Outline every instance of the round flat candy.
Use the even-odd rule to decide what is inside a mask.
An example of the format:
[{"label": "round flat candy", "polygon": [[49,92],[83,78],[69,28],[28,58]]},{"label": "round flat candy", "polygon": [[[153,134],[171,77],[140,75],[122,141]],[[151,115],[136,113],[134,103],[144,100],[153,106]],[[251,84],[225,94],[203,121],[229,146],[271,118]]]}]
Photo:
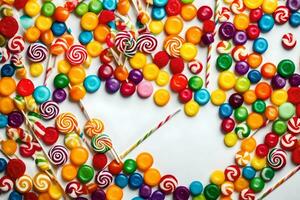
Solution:
[{"label": "round flat candy", "polygon": [[219,187],[217,185],[213,184],[208,184],[204,189],[204,195],[207,200],[211,200],[216,199],[219,197],[221,192]]},{"label": "round flat candy", "polygon": [[181,46],[180,51],[180,56],[186,61],[190,61],[194,60],[194,59],[197,55],[198,51],[197,47],[194,44],[190,43],[185,43]]},{"label": "round flat candy", "polygon": [[153,86],[151,82],[149,81],[142,81],[142,82],[138,84],[137,88],[137,92],[140,97],[143,98],[147,98],[151,96],[153,92]]},{"label": "round flat candy", "polygon": [[18,94],[24,97],[27,96],[31,95],[34,91],[34,86],[32,81],[28,79],[21,79],[17,85],[17,86],[16,90]]},{"label": "round flat candy", "polygon": [[146,80],[151,81],[156,79],[159,73],[159,69],[157,65],[153,64],[146,64],[143,69],[143,75]]},{"label": "round flat candy", "polygon": [[204,105],[208,103],[210,99],[210,95],[208,91],[205,89],[201,89],[197,91],[196,91],[194,95],[194,100],[200,105]]},{"label": "round flat candy", "polygon": [[197,8],[192,4],[186,4],[181,7],[181,11],[180,14],[182,18],[186,21],[190,21],[194,19],[196,17],[197,13]]},{"label": "round flat candy", "polygon": [[22,113],[18,111],[15,111],[11,112],[8,116],[8,125],[15,128],[20,127],[22,125],[24,121],[24,117]]},{"label": "round flat candy", "polygon": [[203,186],[201,182],[197,181],[194,181],[190,184],[189,189],[192,196],[197,196],[201,194],[203,190]]},{"label": "round flat candy", "polygon": [[104,191],[103,190],[98,188],[98,189],[93,192],[91,196],[91,199],[94,200],[105,200],[106,199],[106,195]]},{"label": "round flat candy", "polygon": [[225,102],[226,98],[226,93],[222,90],[218,89],[214,91],[211,94],[211,102],[215,105],[220,105]]},{"label": "round flat candy", "polygon": [[67,95],[64,89],[63,89],[58,88],[54,90],[52,94],[52,100],[56,102],[56,103],[60,103],[64,101],[66,99]]},{"label": "round flat candy", "polygon": [[144,184],[140,187],[139,192],[139,196],[145,199],[149,198],[150,197],[152,192],[152,188],[149,186],[145,184]]},{"label": "round flat candy", "polygon": [[14,140],[8,139],[9,140],[4,140],[1,142],[1,146],[2,150],[6,155],[10,156],[14,155],[17,149],[17,144]]},{"label": "round flat candy", "polygon": [[61,172],[62,179],[65,181],[70,181],[76,178],[77,174],[77,168],[73,165],[69,163],[70,164],[66,164],[62,167]]},{"label": "round flat candy", "polygon": [[288,102],[284,103],[279,106],[279,117],[284,120],[288,120],[289,119],[294,115],[296,110],[293,104]]},{"label": "round flat candy", "polygon": [[261,32],[265,33],[270,31],[273,27],[275,22],[273,17],[271,16],[273,15],[265,14],[264,14],[259,21],[258,24],[261,31]]},{"label": "round flat candy", "polygon": [[296,27],[300,26],[300,13],[299,11],[297,12],[292,13],[292,14],[289,19],[289,22],[292,27]]},{"label": "round flat candy", "polygon": [[176,188],[173,194],[173,199],[176,200],[182,200],[189,199],[190,193],[189,189],[186,187],[184,186],[180,186]]},{"label": "round flat candy", "polygon": [[181,18],[177,16],[170,16],[172,17],[168,17],[165,23],[164,29],[166,33],[166,34],[171,35],[177,35],[181,32],[183,27],[183,23]]},{"label": "round flat candy", "polygon": [[255,40],[253,44],[253,51],[257,53],[262,54],[268,49],[268,43],[266,39],[262,38],[259,38],[255,39]]},{"label": "round flat candy", "polygon": [[106,191],[106,198],[109,200],[118,199],[122,199],[123,195],[123,193],[122,189],[115,185],[112,185],[108,187]]},{"label": "round flat candy", "polygon": [[84,45],[86,45],[93,39],[93,35],[91,31],[82,31],[79,35],[79,42]]},{"label": "round flat candy", "polygon": [[256,193],[257,193],[263,190],[263,189],[265,185],[265,184],[262,178],[258,177],[256,177],[252,179],[250,183],[250,188]]},{"label": "round flat candy", "polygon": [[2,172],[6,169],[7,163],[7,162],[4,158],[0,158],[0,172]]},{"label": "round flat candy", "polygon": [[134,173],[130,175],[129,180],[129,187],[132,189],[136,189],[142,186],[143,182],[143,176],[142,178],[141,174],[137,173]]},{"label": "round flat candy", "polygon": [[20,18],[20,23],[24,29],[27,29],[33,26],[34,22],[32,18],[26,15],[22,15]]},{"label": "round flat candy", "polygon": [[192,117],[196,115],[199,111],[200,107],[198,103],[196,101],[192,100],[190,101],[184,105],[184,110],[186,115]]},{"label": "round flat candy", "polygon": [[16,83],[14,79],[10,77],[5,77],[2,76],[1,80],[0,78],[0,94],[3,96],[10,96],[16,89]]},{"label": "round flat candy", "polygon": [[19,159],[13,159],[9,160],[6,168],[6,172],[8,176],[14,179],[16,179],[20,177],[25,174],[26,167],[23,161]]},{"label": "round flat candy", "polygon": [[101,83],[100,78],[99,80],[98,76],[94,75],[90,75],[86,77],[83,83],[85,88],[87,92],[92,93],[96,92],[100,87]]},{"label": "round flat candy", "polygon": [[245,179],[250,180],[254,178],[256,174],[256,171],[253,167],[249,166],[245,166],[247,167],[243,168],[242,174]]},{"label": "round flat candy", "polygon": [[146,152],[143,152],[138,155],[136,159],[137,167],[140,171],[144,172],[149,169],[152,165],[153,163],[153,159],[152,155]]},{"label": "round flat candy", "polygon": [[8,200],[22,200],[22,195],[16,191],[12,191],[9,195]]},{"label": "round flat candy", "polygon": [[83,164],[87,161],[88,157],[88,151],[83,147],[76,147],[72,149],[70,153],[70,159],[73,164],[77,166],[79,166]]},{"label": "round flat candy", "polygon": [[0,21],[0,33],[7,38],[10,38],[14,36],[17,32],[19,28],[18,22],[17,21],[14,17],[10,16],[4,16]]},{"label": "round flat candy", "polygon": [[159,106],[164,106],[169,102],[170,98],[170,94],[168,90],[164,89],[160,89],[155,92],[153,97],[154,99],[155,104]]},{"label": "round flat candy", "polygon": [[260,174],[260,177],[266,182],[268,182],[272,180],[275,174],[274,170],[270,167],[267,167],[263,168]]},{"label": "round flat candy", "polygon": [[166,16],[166,12],[164,8],[162,7],[154,7],[152,8],[151,17],[155,20],[161,20]]},{"label": "round flat candy", "polygon": [[50,91],[48,87],[44,86],[40,86],[36,87],[34,91],[33,96],[36,102],[36,103],[41,104],[46,101],[50,98]]},{"label": "round flat candy", "polygon": [[128,179],[127,175],[120,173],[122,174],[118,174],[115,178],[115,183],[118,187],[123,188],[125,188],[128,184]]},{"label": "round flat candy", "polygon": [[80,166],[77,173],[77,177],[80,182],[84,184],[88,183],[89,182],[93,179],[94,175],[94,170],[91,166],[87,165],[83,165],[81,166]]},{"label": "round flat candy", "polygon": [[152,20],[149,25],[149,29],[152,34],[157,35],[159,34],[163,31],[164,27],[164,23],[163,25],[162,21],[160,21]]},{"label": "round flat candy", "polygon": [[159,182],[161,177],[160,173],[157,169],[153,168],[152,168],[148,169],[148,170],[144,172],[144,182],[148,185],[152,187],[157,186]]}]

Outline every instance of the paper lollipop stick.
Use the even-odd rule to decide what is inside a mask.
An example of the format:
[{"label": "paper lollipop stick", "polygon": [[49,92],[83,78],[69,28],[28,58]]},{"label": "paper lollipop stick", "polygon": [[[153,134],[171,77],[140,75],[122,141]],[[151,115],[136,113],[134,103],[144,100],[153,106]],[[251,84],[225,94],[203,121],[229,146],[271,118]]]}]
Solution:
[{"label": "paper lollipop stick", "polygon": [[174,112],[174,113],[167,116],[163,121],[159,122],[157,126],[153,128],[149,131],[142,137],[138,140],[126,150],[120,156],[121,159],[125,158],[127,155],[137,147],[148,138],[155,132],[165,124],[177,114],[182,110],[180,109],[179,109]]},{"label": "paper lollipop stick", "polygon": [[258,198],[258,200],[262,200],[263,199],[267,196],[272,192],[277,189],[277,188],[283,184],[290,178],[297,173],[300,169],[300,165],[299,165],[296,167],[291,171],[284,177],[278,181],[275,185],[270,188],[265,192],[263,193],[261,197]]}]

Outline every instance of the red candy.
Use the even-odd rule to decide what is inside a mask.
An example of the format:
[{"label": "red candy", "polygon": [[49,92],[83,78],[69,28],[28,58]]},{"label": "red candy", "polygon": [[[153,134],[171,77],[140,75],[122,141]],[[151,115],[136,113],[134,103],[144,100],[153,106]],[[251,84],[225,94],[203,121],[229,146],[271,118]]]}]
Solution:
[{"label": "red candy", "polygon": [[92,160],[93,166],[94,168],[98,170],[101,170],[106,166],[107,162],[107,158],[105,154],[102,154],[98,153],[94,155],[93,158],[93,162]]},{"label": "red candy", "polygon": [[24,97],[27,96],[31,95],[34,91],[34,86],[33,82],[29,79],[22,79],[22,81],[21,79],[17,85],[16,90],[18,94]]},{"label": "red candy", "polygon": [[300,104],[297,104],[296,107],[296,113],[297,117],[300,117]]},{"label": "red candy", "polygon": [[229,182],[233,182],[235,181],[240,177],[241,173],[240,168],[236,165],[232,165],[228,166],[225,170],[224,175],[225,173],[226,180],[231,181]]},{"label": "red candy", "polygon": [[38,200],[38,196],[33,192],[26,192],[28,193],[24,193],[23,199],[26,200]]},{"label": "red candy", "polygon": [[277,144],[279,140],[279,136],[276,134],[271,132],[269,133],[265,136],[264,143],[270,148],[274,148]]},{"label": "red candy", "polygon": [[183,72],[184,68],[184,60],[181,58],[172,58],[170,62],[170,69],[173,74],[177,74]]},{"label": "red candy", "polygon": [[165,8],[166,12],[168,16],[172,16],[179,15],[181,11],[181,6],[182,8],[181,2],[178,0],[169,0]]},{"label": "red candy", "polygon": [[203,31],[206,33],[213,33],[215,28],[215,24],[214,21],[210,20],[205,20],[203,23]]},{"label": "red candy", "polygon": [[209,20],[213,15],[213,13],[212,9],[208,6],[202,6],[198,9],[197,14],[197,18],[201,21]]},{"label": "red candy", "polygon": [[115,18],[114,12],[109,10],[102,10],[99,16],[99,23],[102,24],[106,24],[114,20]]},{"label": "red candy", "polygon": [[166,51],[160,51],[156,53],[153,59],[153,62],[160,68],[162,68],[166,66],[169,62],[169,56]]},{"label": "red candy", "polygon": [[59,134],[59,133],[55,127],[47,127],[45,130],[45,134],[42,138],[43,142],[47,145],[53,145],[58,140]]},{"label": "red candy", "polygon": [[175,92],[179,92],[186,88],[188,83],[188,81],[185,75],[181,74],[176,74],[171,78],[170,85],[171,89]]},{"label": "red candy", "polygon": [[8,38],[10,38],[14,36],[18,31],[19,27],[17,20],[13,17],[10,16],[6,16],[2,18],[0,22],[0,33],[4,36]]},{"label": "red candy", "polygon": [[114,160],[108,165],[108,169],[111,174],[116,175],[117,175],[122,171],[123,167],[123,163],[120,163],[120,164],[115,160]]},{"label": "red candy", "polygon": [[107,64],[111,62],[112,62],[113,58],[113,57],[108,48],[105,49],[101,52],[99,58],[100,56],[100,61],[105,64]]},{"label": "red candy", "polygon": [[11,159],[10,161],[9,159],[6,170],[7,175],[13,179],[16,179],[20,177],[25,174],[26,167],[23,161],[19,159]]},{"label": "red candy", "polygon": [[267,145],[265,144],[260,144],[256,147],[256,151],[255,152],[257,156],[262,158],[268,155],[269,149]]},{"label": "red candy", "polygon": [[122,95],[122,96],[127,97],[128,97],[134,94],[134,93],[136,89],[136,87],[134,83],[130,82],[123,82],[121,85],[120,91]]},{"label": "red candy", "polygon": [[235,123],[233,119],[231,118],[226,118],[222,120],[221,127],[223,132],[227,133],[231,132],[234,128],[235,127]]},{"label": "red candy", "polygon": [[263,12],[261,8],[256,8],[258,9],[254,9],[250,11],[249,17],[251,22],[258,22],[261,18],[263,14]]},{"label": "red candy", "polygon": [[290,151],[296,148],[296,147],[298,143],[297,137],[289,133],[288,133],[284,135],[283,135],[280,141],[280,145],[282,149],[289,151]]},{"label": "red candy", "polygon": [[259,37],[260,33],[260,30],[258,26],[254,24],[250,24],[246,30],[247,35],[248,39],[253,40]]},{"label": "red candy", "polygon": [[288,89],[288,101],[294,104],[299,104],[300,102],[300,88],[298,87],[292,87]]},{"label": "red candy", "polygon": [[98,70],[98,77],[102,80],[106,80],[110,78],[113,74],[114,72],[113,68],[109,65],[108,64],[104,64],[100,66]]},{"label": "red candy", "polygon": [[192,99],[193,95],[193,91],[189,88],[187,88],[185,89],[181,91],[180,91],[179,95],[179,99],[181,103],[186,103],[188,102]]},{"label": "red candy", "polygon": [[29,0],[15,0],[13,4],[14,7],[18,10],[23,9],[28,1]]},{"label": "red candy", "polygon": [[297,165],[300,165],[300,146],[298,147],[297,148],[293,150],[292,155],[292,162]]}]

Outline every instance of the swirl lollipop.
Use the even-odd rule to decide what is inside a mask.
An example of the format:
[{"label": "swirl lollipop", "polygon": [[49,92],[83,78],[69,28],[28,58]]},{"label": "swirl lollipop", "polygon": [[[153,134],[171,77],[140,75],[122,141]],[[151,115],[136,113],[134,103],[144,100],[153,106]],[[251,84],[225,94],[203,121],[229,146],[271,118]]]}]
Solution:
[{"label": "swirl lollipop", "polygon": [[243,189],[240,193],[239,198],[241,200],[255,200],[255,194],[253,190],[251,189],[245,188],[247,189]]},{"label": "swirl lollipop", "polygon": [[15,35],[15,36],[9,39],[7,45],[8,48],[11,53],[15,54],[20,53],[24,50],[25,46],[25,42],[22,36],[18,35]]},{"label": "swirl lollipop", "polygon": [[193,60],[188,63],[188,67],[191,73],[193,74],[197,74],[201,73],[202,69],[203,69],[203,65],[200,61],[196,60]]},{"label": "swirl lollipop", "polygon": [[268,165],[273,169],[275,170],[279,170],[283,168],[286,164],[286,159],[287,155],[285,151],[281,149],[277,148],[275,148],[271,150],[268,155],[267,158]]},{"label": "swirl lollipop", "polygon": [[84,46],[80,45],[77,45],[75,44],[71,46],[66,53],[66,58],[71,65],[76,66],[74,65],[79,65],[85,62],[87,58],[88,55],[86,50]]},{"label": "swirl lollipop", "polygon": [[81,146],[81,141],[79,135],[75,133],[70,133],[66,135],[64,139],[64,142],[65,146],[69,149],[73,149],[73,148]]},{"label": "swirl lollipop", "polygon": [[126,31],[121,31],[117,33],[115,39],[115,45],[118,51],[124,53],[129,43],[131,43],[132,40],[134,40],[134,38],[130,32]]},{"label": "swirl lollipop", "polygon": [[85,134],[91,138],[96,135],[102,133],[104,129],[104,125],[101,120],[96,119],[92,119],[87,121],[84,127],[84,130]]},{"label": "swirl lollipop", "polygon": [[143,33],[138,36],[137,43],[137,49],[142,52],[147,54],[151,54],[157,48],[157,44],[158,42],[156,38],[156,37],[149,33]]},{"label": "swirl lollipop", "polygon": [[133,38],[131,38],[130,41],[129,40],[125,47],[125,50],[123,51],[124,55],[128,57],[132,57],[136,54],[137,50],[137,43],[135,39]]},{"label": "swirl lollipop", "polygon": [[84,194],[87,194],[87,189],[86,187],[81,185],[80,183],[76,181],[71,181],[73,182],[69,182],[66,186],[65,192],[72,198],[76,198]]},{"label": "swirl lollipop", "polygon": [[42,152],[39,152],[35,154],[35,162],[38,168],[42,170],[42,171],[46,171],[50,169],[50,165],[47,159],[43,154]]},{"label": "swirl lollipop", "polygon": [[236,165],[232,165],[228,166],[225,170],[224,175],[225,173],[226,180],[233,182],[237,180],[240,177],[241,173],[240,168]]},{"label": "swirl lollipop", "polygon": [[287,124],[288,132],[294,135],[296,135],[300,134],[300,118],[296,117],[294,117],[290,119]]},{"label": "swirl lollipop", "polygon": [[165,175],[160,179],[159,186],[160,190],[164,192],[165,194],[169,194],[173,193],[178,185],[178,181],[177,181],[176,177],[175,177],[172,175]]},{"label": "swirl lollipop", "polygon": [[105,153],[111,149],[112,147],[112,143],[110,137],[106,134],[97,134],[99,135],[95,135],[92,139],[91,143],[93,150],[99,153]]},{"label": "swirl lollipop", "polygon": [[46,120],[50,120],[55,118],[59,113],[59,107],[57,103],[53,101],[47,101],[43,103],[42,103],[39,108],[41,116]]},{"label": "swirl lollipop", "polygon": [[58,131],[64,134],[70,133],[78,130],[78,122],[75,116],[71,113],[63,113],[59,115],[58,116],[56,119],[56,127]]},{"label": "swirl lollipop", "polygon": [[164,41],[164,48],[169,55],[173,57],[179,57],[180,55],[180,49],[183,43],[184,43],[184,39],[179,36],[175,35],[169,35]]},{"label": "swirl lollipop", "polygon": [[54,146],[49,150],[48,154],[53,164],[57,166],[61,166],[65,164],[67,162],[68,158],[68,152],[66,148],[64,146],[60,145],[56,145]]},{"label": "swirl lollipop", "polygon": [[10,53],[6,48],[2,47],[0,49],[0,63],[5,63],[8,59],[9,61],[10,55]]},{"label": "swirl lollipop", "polygon": [[113,178],[112,174],[108,171],[104,170],[105,171],[100,171],[96,174],[95,179],[95,180],[99,187],[103,189],[109,186],[112,182]]},{"label": "swirl lollipop", "polygon": [[44,44],[40,43],[34,43],[30,45],[27,50],[27,56],[30,61],[35,63],[42,62],[47,58],[48,54],[48,50],[46,46]]},{"label": "swirl lollipop", "polygon": [[5,175],[6,176],[3,176],[0,180],[0,191],[3,192],[7,192],[12,190],[14,186],[14,182],[13,181],[10,177]]},{"label": "swirl lollipop", "polygon": [[33,184],[36,191],[37,190],[39,193],[46,192],[48,191],[51,185],[51,181],[49,177],[44,173],[38,173],[34,176],[33,180]]},{"label": "swirl lollipop", "polygon": [[285,6],[278,6],[274,12],[273,15],[274,19],[277,24],[282,24],[286,23],[289,19],[291,14],[289,9]]},{"label": "swirl lollipop", "polygon": [[240,139],[242,139],[247,138],[250,134],[250,130],[249,126],[245,123],[241,124],[238,124],[235,129],[235,132]]},{"label": "swirl lollipop", "polygon": [[15,186],[17,191],[21,193],[25,193],[30,191],[32,189],[33,185],[33,183],[31,177],[27,175],[24,175],[22,176],[16,180]]}]

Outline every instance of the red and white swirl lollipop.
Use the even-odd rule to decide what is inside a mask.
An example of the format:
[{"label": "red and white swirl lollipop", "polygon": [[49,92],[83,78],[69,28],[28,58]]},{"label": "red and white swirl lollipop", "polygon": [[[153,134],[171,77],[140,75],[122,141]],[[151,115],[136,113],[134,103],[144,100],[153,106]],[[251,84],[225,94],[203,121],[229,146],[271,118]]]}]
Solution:
[{"label": "red and white swirl lollipop", "polygon": [[238,62],[239,61],[243,61],[247,59],[248,55],[248,51],[247,51],[245,46],[235,46],[237,47],[233,48],[232,53],[231,51],[232,56],[234,59],[234,60]]},{"label": "red and white swirl lollipop", "polygon": [[231,196],[234,191],[234,185],[233,183],[229,181],[225,181],[221,186],[221,191],[224,196]]},{"label": "red and white swirl lollipop", "polygon": [[297,137],[289,133],[288,133],[284,135],[283,135],[280,141],[280,145],[282,149],[289,151],[291,151],[296,148],[296,147],[298,143]]},{"label": "red and white swirl lollipop", "polygon": [[289,9],[285,6],[278,6],[275,11],[274,10],[273,17],[274,19],[277,24],[283,24],[287,22],[288,21],[291,14]]},{"label": "red and white swirl lollipop", "polygon": [[277,148],[275,148],[271,150],[268,155],[267,158],[268,165],[273,169],[275,170],[279,170],[283,168],[286,164],[287,161],[286,160],[287,155],[285,151],[281,149]]},{"label": "red and white swirl lollipop", "polygon": [[194,61],[190,61],[188,64],[188,67],[191,73],[193,74],[197,74],[201,73],[201,72],[203,69],[203,65],[200,61],[196,60],[192,60]]},{"label": "red and white swirl lollipop", "polygon": [[71,181],[73,182],[69,182],[66,186],[65,192],[72,198],[76,198],[84,194],[87,194],[88,193],[87,188],[85,185],[81,185],[80,183],[76,181]]},{"label": "red and white swirl lollipop", "polygon": [[240,192],[239,199],[242,200],[255,200],[255,194],[253,190],[248,188],[247,188],[245,189],[244,189]]},{"label": "red and white swirl lollipop", "polygon": [[218,11],[218,18],[219,22],[227,22],[230,18],[230,13],[231,13],[230,9],[226,7],[222,7],[221,10]]},{"label": "red and white swirl lollipop", "polygon": [[131,33],[127,31],[121,31],[119,32],[118,32],[115,38],[115,45],[118,51],[123,53],[126,49],[126,47],[130,41],[131,41],[133,37]]},{"label": "red and white swirl lollipop", "polygon": [[68,151],[64,146],[60,145],[56,145],[54,146],[50,149],[48,153],[49,157],[54,165],[58,166],[62,166],[63,165],[67,162],[68,158]]},{"label": "red and white swirl lollipop", "polygon": [[235,0],[231,3],[230,7],[231,11],[235,14],[239,14],[245,11],[246,7],[243,2],[243,0]]},{"label": "red and white swirl lollipop", "polygon": [[12,179],[5,175],[6,176],[3,176],[0,180],[0,191],[5,193],[6,192],[11,191],[13,189],[14,185],[14,183]]},{"label": "red and white swirl lollipop", "polygon": [[8,48],[1,47],[0,50],[0,63],[4,63],[8,60],[10,59],[10,52],[6,49]]},{"label": "red and white swirl lollipop", "polygon": [[53,101],[50,100],[50,101],[43,102],[40,106],[39,108],[40,112],[41,116],[42,114],[43,119],[48,120],[54,119],[59,113],[59,107],[57,103]]},{"label": "red and white swirl lollipop", "polygon": [[160,190],[166,194],[168,194],[173,193],[178,185],[178,180],[172,175],[165,175],[160,179],[159,186]]},{"label": "red and white swirl lollipop", "polygon": [[25,42],[22,36],[18,35],[15,35],[15,36],[9,39],[7,45],[8,48],[10,52],[14,54],[19,53],[20,53],[24,50],[25,46]]},{"label": "red and white swirl lollipop", "polygon": [[296,135],[300,134],[300,118],[298,117],[294,117],[290,119],[287,124],[288,132],[294,135]]},{"label": "red and white swirl lollipop", "polygon": [[99,187],[103,189],[107,187],[112,183],[113,179],[113,178],[112,174],[108,171],[107,171],[103,170],[105,171],[100,171],[96,174],[95,179],[95,180]]},{"label": "red and white swirl lollipop", "polygon": [[297,42],[297,41],[293,34],[291,33],[287,33],[283,35],[282,38],[282,45],[285,49],[289,50],[294,48],[296,46]]},{"label": "red and white swirl lollipop", "polygon": [[74,66],[79,65],[85,62],[87,58],[88,55],[86,50],[84,46],[83,45],[75,44],[74,44],[67,50],[66,54],[66,58],[70,64]]},{"label": "red and white swirl lollipop", "polygon": [[156,50],[158,41],[157,41],[156,37],[149,33],[143,33],[138,36],[137,43],[137,49],[142,52],[147,54],[151,54],[152,52]]},{"label": "red and white swirl lollipop", "polygon": [[240,177],[241,173],[240,168],[236,165],[232,165],[228,166],[225,170],[224,175],[225,173],[226,180],[233,182],[237,180]]},{"label": "red and white swirl lollipop", "polygon": [[48,49],[44,44],[37,42],[30,45],[27,50],[27,56],[30,61],[35,63],[42,62],[47,58],[48,54]]},{"label": "red and white swirl lollipop", "polygon": [[227,54],[231,53],[233,46],[231,41],[221,41],[217,44],[217,48],[216,49],[219,54]]}]

